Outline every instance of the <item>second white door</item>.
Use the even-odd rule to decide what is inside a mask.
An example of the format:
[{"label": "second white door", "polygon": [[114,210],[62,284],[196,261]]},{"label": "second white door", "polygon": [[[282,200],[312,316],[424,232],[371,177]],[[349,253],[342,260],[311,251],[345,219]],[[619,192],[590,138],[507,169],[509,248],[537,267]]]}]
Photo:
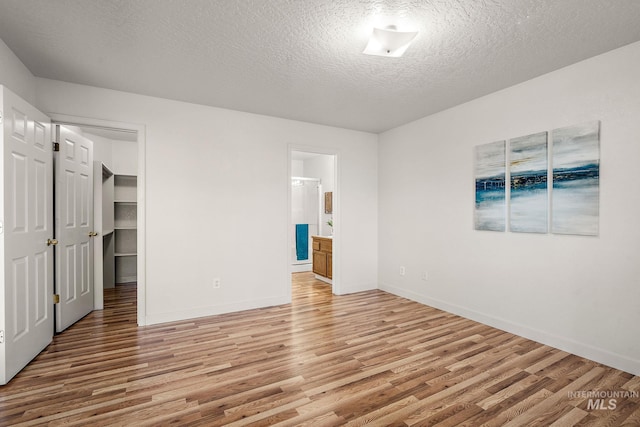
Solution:
[{"label": "second white door", "polygon": [[55,168],[55,218],[56,238],[59,242],[56,248],[56,291],[59,296],[59,302],[56,306],[56,331],[61,332],[93,310],[94,299],[93,278],[93,242],[95,234],[93,229],[93,142],[65,127],[57,124],[54,129],[59,148],[54,160]]}]

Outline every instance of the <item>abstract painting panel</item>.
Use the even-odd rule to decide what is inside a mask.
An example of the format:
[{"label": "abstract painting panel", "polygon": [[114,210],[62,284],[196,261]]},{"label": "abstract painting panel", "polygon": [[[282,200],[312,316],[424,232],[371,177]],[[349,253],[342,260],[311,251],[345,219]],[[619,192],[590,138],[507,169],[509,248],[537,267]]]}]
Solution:
[{"label": "abstract painting panel", "polygon": [[505,231],[506,221],[505,195],[506,159],[505,141],[499,141],[475,147],[475,230]]},{"label": "abstract painting panel", "polygon": [[521,232],[544,233],[548,232],[548,189],[547,185],[548,167],[547,131],[522,137],[510,139],[510,205],[509,230],[515,232]]},{"label": "abstract painting panel", "polygon": [[552,149],[553,182],[552,199],[552,232],[560,234],[598,235],[599,225],[599,160],[600,156],[599,139],[600,122],[596,121],[587,124],[568,127],[553,130],[552,135],[553,144]]}]

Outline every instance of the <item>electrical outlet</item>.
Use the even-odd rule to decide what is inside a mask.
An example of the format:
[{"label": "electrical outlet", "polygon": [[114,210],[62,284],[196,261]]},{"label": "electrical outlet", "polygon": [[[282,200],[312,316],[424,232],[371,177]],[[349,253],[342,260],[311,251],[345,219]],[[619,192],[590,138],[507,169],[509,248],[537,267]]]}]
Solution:
[{"label": "electrical outlet", "polygon": [[221,279],[219,278],[214,278],[213,281],[213,288],[216,289],[220,288],[221,286]]},{"label": "electrical outlet", "polygon": [[406,272],[405,268],[404,266],[400,266],[399,273],[402,276],[404,276]]},{"label": "electrical outlet", "polygon": [[423,271],[421,275],[421,279],[425,281],[428,280],[428,275],[427,271]]}]

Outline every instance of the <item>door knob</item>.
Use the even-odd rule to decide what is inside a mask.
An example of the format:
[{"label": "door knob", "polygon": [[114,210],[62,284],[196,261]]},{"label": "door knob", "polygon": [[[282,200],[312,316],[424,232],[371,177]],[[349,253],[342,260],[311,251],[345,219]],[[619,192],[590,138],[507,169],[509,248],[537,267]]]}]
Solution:
[{"label": "door knob", "polygon": [[98,234],[99,233],[95,232],[92,231],[88,233],[89,237],[94,237],[98,235]]},{"label": "door knob", "polygon": [[55,239],[47,239],[47,246],[49,246],[54,245],[54,246],[58,244],[58,241]]}]

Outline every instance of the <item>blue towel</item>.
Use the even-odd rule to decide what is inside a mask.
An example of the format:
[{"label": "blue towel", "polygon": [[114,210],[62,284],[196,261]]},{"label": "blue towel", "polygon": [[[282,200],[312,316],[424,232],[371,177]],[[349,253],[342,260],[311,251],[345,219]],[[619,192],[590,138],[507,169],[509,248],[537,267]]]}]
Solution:
[{"label": "blue towel", "polygon": [[296,224],[296,252],[297,260],[308,260],[308,224]]}]

